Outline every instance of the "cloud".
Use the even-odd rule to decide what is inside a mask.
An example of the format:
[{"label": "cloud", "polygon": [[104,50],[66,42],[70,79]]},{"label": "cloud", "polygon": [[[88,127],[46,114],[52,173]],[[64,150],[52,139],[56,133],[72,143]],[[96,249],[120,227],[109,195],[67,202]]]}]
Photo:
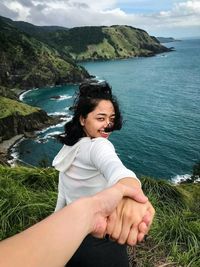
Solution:
[{"label": "cloud", "polygon": [[18,12],[10,9],[4,5],[4,4],[0,2],[0,10],[1,14],[0,15],[3,16],[14,19],[17,19],[18,15]]},{"label": "cloud", "polygon": [[[154,0],[132,0],[134,1],[127,0],[123,1],[111,0],[103,0],[99,1],[89,0],[2,0],[0,6],[1,14],[16,20],[23,20],[38,25],[55,25],[69,27],[91,25],[95,26],[102,25],[125,24],[144,29],[151,33],[161,32],[165,32],[176,29],[177,31],[184,28],[188,30],[193,27],[197,30],[200,25],[200,0],[194,0],[187,1],[181,0],[165,0],[158,2]],[[154,10],[154,13],[150,7],[150,3]]]}]

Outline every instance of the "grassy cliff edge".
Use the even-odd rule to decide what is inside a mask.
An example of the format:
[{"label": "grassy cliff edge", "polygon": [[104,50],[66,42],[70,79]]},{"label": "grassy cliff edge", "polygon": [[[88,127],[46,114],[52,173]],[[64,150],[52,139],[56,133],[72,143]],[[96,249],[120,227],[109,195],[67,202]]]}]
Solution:
[{"label": "grassy cliff edge", "polygon": [[[133,250],[129,247],[129,255],[132,262],[132,266],[142,267],[147,266],[149,267],[154,266],[186,266],[195,267],[200,266],[200,252],[199,248],[200,242],[200,220],[199,216],[200,208],[200,184],[187,184],[175,186],[163,180],[157,180],[146,177],[142,178],[143,188],[156,209],[156,216],[149,235],[146,241],[136,246],[134,250],[135,256],[132,254]],[[58,173],[52,168],[34,168],[18,167],[12,168],[0,166],[0,214],[1,218],[0,231],[0,238],[3,239],[16,233],[28,227],[52,213],[54,209],[56,201],[57,193]]]}]

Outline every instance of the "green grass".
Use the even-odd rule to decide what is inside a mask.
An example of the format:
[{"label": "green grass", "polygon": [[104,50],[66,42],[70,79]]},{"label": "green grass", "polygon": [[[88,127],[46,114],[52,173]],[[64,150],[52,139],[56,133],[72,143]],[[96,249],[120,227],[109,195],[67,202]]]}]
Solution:
[{"label": "green grass", "polygon": [[[136,246],[133,266],[142,267],[174,266],[185,267],[196,267],[200,266],[200,220],[199,211],[200,189],[200,184],[187,184],[175,186],[163,180],[157,180],[143,176],[142,181],[144,190],[153,204],[156,210],[156,215],[149,234],[146,241]],[[57,192],[58,172],[51,168],[35,168],[19,167],[11,168],[0,165],[0,239],[3,239],[19,232],[47,216],[53,212],[56,204]]]},{"label": "green grass", "polygon": [[57,194],[57,174],[54,170],[50,169],[33,169],[21,167],[19,168],[11,168],[0,166],[0,215],[1,219],[0,226],[0,239],[3,239],[14,234],[30,226],[52,213],[55,207],[56,200]]},{"label": "green grass", "polygon": [[17,113],[18,115],[22,115],[24,116],[30,114],[39,110],[39,108],[32,107],[26,104],[4,97],[0,96],[0,119],[1,119],[8,116],[13,115]]}]

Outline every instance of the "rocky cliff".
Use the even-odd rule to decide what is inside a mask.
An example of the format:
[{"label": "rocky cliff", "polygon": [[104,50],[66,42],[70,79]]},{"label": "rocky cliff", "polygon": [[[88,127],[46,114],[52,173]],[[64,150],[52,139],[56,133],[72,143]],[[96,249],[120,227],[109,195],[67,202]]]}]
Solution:
[{"label": "rocky cliff", "polygon": [[8,139],[16,135],[21,134],[25,134],[26,132],[30,132],[41,129],[48,126],[57,123],[61,119],[48,116],[46,112],[38,108],[32,107],[20,102],[3,97],[0,97],[0,142]]},{"label": "rocky cliff", "polygon": [[77,65],[73,60],[67,57],[63,58],[58,51],[36,39],[28,34],[15,27],[11,20],[0,17],[0,85],[8,89],[12,88],[29,89],[35,87],[39,87],[51,85],[82,82],[85,79],[91,77],[83,67]]},{"label": "rocky cliff", "polygon": [[0,119],[0,135],[1,141],[9,139],[14,136],[20,134],[26,134],[27,132],[31,132],[36,130],[40,130],[45,127],[52,124],[53,123],[55,123],[55,120],[50,118],[43,110],[38,110],[38,111],[31,113],[27,115],[21,115],[16,112],[17,113],[8,116],[4,118]]}]

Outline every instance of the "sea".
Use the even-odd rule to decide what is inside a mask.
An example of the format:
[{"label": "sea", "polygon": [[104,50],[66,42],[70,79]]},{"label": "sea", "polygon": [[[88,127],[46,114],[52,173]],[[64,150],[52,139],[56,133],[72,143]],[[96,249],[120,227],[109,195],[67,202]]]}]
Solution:
[{"label": "sea", "polygon": [[[200,160],[200,38],[198,39],[189,39],[163,44],[168,47],[175,47],[173,52],[164,53],[151,57],[144,57],[105,61],[94,61],[81,63],[87,70],[99,80],[107,80],[112,87],[113,92],[118,98],[124,121],[122,130],[114,132],[109,139],[114,145],[118,155],[126,167],[134,171],[139,177],[144,176],[169,180],[176,182],[190,177],[193,165]],[[20,161],[33,166],[50,166],[53,159],[61,147],[54,136],[63,132],[65,123],[71,119],[72,114],[70,109],[72,105],[75,91],[78,89],[78,85],[65,85],[67,86],[38,88],[29,91],[21,95],[21,100],[30,105],[37,106],[43,109],[50,115],[63,115],[63,122],[36,133],[37,137],[33,139],[23,139],[12,148],[12,155]]]}]

